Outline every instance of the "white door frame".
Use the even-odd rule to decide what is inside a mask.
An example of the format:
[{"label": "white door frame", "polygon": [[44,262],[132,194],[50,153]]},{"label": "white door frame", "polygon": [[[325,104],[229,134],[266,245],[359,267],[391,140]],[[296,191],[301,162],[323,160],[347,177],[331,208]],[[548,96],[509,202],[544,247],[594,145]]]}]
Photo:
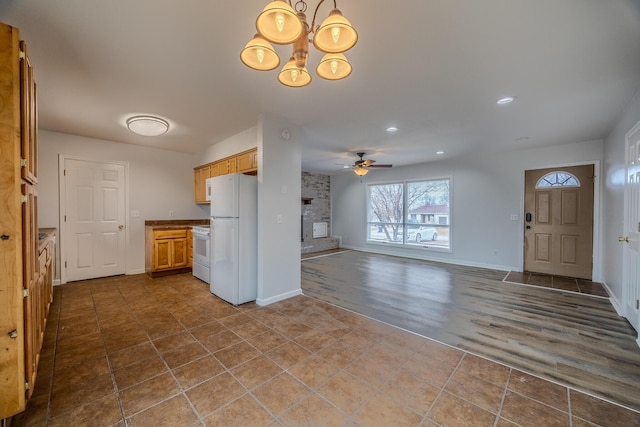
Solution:
[{"label": "white door frame", "polygon": [[[622,235],[628,239],[626,243],[620,242],[624,245],[622,251],[623,255],[622,264],[622,296],[621,300],[622,310],[622,314],[632,325],[636,331],[640,331],[640,313],[638,310],[638,280],[633,271],[635,268],[630,262],[631,251],[637,252],[640,247],[640,242],[638,242],[638,235],[640,235],[640,222],[636,234],[634,217],[634,224],[628,224],[631,220],[631,212],[630,203],[634,202],[633,198],[630,194],[629,174],[632,170],[637,172],[637,163],[630,162],[630,145],[635,143],[636,139],[631,139],[640,132],[640,122],[638,122],[625,134],[625,157],[624,202],[623,225]],[[640,155],[635,148],[633,153],[636,160]],[[640,335],[636,341],[640,346]],[[635,206],[635,209],[640,209],[640,206]],[[640,203],[640,200],[636,200],[635,203]],[[632,305],[636,306],[635,311]]]},{"label": "white door frame", "polygon": [[601,235],[602,231],[601,214],[601,191],[602,181],[600,160],[589,161],[557,164],[533,166],[527,167],[522,173],[522,194],[520,203],[521,207],[520,212],[522,212],[521,218],[522,232],[519,236],[520,241],[519,244],[519,268],[522,272],[524,268],[524,231],[525,224],[524,220],[525,204],[524,196],[525,184],[525,170],[531,170],[553,168],[561,169],[568,167],[588,165],[594,165],[594,177],[593,224],[593,243],[592,254],[593,260],[592,281],[597,282],[602,282],[602,260]]},{"label": "white door frame", "polygon": [[[130,212],[129,169],[129,163],[122,161],[107,161],[68,155],[59,154],[58,182],[59,188],[59,206],[60,254],[60,284],[67,283],[67,275],[64,263],[68,249],[66,243],[68,239],[66,227],[64,225],[64,214],[66,195],[66,189],[64,184],[63,186],[65,165],[66,160],[73,160],[97,163],[120,165],[124,167],[124,175],[125,181],[124,186],[125,196],[125,248],[128,254],[130,245],[129,238],[130,234],[128,233]],[[128,257],[125,255],[125,274],[128,274]]]}]

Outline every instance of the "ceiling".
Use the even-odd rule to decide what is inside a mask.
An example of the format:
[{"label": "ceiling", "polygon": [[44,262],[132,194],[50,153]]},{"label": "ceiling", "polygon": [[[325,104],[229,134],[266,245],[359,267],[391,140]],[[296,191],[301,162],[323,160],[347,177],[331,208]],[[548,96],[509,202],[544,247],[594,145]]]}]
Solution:
[{"label": "ceiling", "polygon": [[[363,151],[383,164],[409,165],[481,151],[508,150],[602,139],[610,133],[616,118],[640,88],[640,0],[337,0],[337,5],[359,33],[359,43],[346,54],[354,69],[348,79],[331,82],[314,76],[321,53],[310,47],[309,69],[314,79],[306,88],[289,88],[277,83],[277,70],[257,73],[242,64],[238,54],[255,32],[255,19],[269,1],[169,0],[0,0],[0,20],[21,29],[38,81],[40,129],[190,153],[194,153],[255,125],[260,113],[274,114],[304,128],[302,140],[303,170],[332,174],[357,159],[355,152]],[[172,124],[169,133],[155,138],[136,136],[125,128],[126,117],[144,113],[162,116]],[[320,6],[318,21],[325,19],[332,7],[331,0]],[[290,55],[290,46],[275,46],[284,64]],[[503,95],[516,95],[516,102],[502,106],[495,103]],[[310,0],[307,13],[309,21],[319,0]],[[395,134],[385,131],[391,125],[399,127]]]}]

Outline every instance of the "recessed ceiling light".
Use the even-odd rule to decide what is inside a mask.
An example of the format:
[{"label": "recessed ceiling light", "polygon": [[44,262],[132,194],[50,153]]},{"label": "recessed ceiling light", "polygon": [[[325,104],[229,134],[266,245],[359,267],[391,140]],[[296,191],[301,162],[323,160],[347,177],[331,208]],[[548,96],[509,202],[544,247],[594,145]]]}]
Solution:
[{"label": "recessed ceiling light", "polygon": [[158,136],[167,132],[169,128],[169,123],[165,120],[159,117],[144,115],[137,116],[134,116],[127,119],[127,127],[133,132],[139,135],[146,136]]},{"label": "recessed ceiling light", "polygon": [[530,140],[530,137],[524,136],[523,137],[519,137],[514,140],[517,142],[522,142]]},{"label": "recessed ceiling light", "polygon": [[497,100],[497,104],[500,105],[504,105],[512,103],[516,98],[515,96],[506,96]]},{"label": "recessed ceiling light", "polygon": [[441,150],[440,150],[436,152],[437,155],[441,155],[445,154],[445,152]]},{"label": "recessed ceiling light", "polygon": [[391,126],[387,128],[386,131],[391,133],[394,132],[398,131],[398,128],[394,126]]}]

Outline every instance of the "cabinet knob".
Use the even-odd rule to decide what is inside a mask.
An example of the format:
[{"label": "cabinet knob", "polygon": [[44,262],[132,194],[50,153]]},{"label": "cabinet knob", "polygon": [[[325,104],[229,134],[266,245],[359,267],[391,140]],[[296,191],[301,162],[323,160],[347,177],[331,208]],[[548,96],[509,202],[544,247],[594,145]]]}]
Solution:
[{"label": "cabinet knob", "polygon": [[10,236],[6,235],[7,234],[3,234],[0,236],[0,240],[1,240],[5,241],[10,239]]},{"label": "cabinet knob", "polygon": [[13,329],[15,330],[10,331],[8,334],[9,337],[13,339],[16,339],[18,336],[17,330]]}]

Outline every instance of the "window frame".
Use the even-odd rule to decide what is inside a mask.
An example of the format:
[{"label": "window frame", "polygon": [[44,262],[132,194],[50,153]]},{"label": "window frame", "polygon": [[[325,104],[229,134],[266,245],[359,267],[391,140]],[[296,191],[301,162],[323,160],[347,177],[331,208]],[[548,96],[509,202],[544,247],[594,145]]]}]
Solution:
[{"label": "window frame", "polygon": [[[365,233],[365,244],[372,245],[389,246],[414,250],[442,252],[449,253],[453,253],[453,205],[452,201],[453,193],[453,176],[440,176],[429,178],[418,178],[370,182],[366,184],[365,188],[366,196]],[[412,224],[408,222],[410,216],[407,211],[408,186],[413,183],[427,182],[430,181],[448,181],[449,186],[448,203],[449,208],[447,225],[449,237],[447,247],[430,244],[426,240],[419,244],[406,242],[406,234],[407,226]],[[402,199],[403,207],[402,222],[398,223],[402,228],[402,240],[397,242],[381,240],[372,240],[370,234],[371,226],[380,225],[388,224],[377,221],[373,221],[371,217],[371,189],[376,186],[387,185],[395,185],[401,183],[403,192]],[[442,225],[435,225],[441,228]]]}]

